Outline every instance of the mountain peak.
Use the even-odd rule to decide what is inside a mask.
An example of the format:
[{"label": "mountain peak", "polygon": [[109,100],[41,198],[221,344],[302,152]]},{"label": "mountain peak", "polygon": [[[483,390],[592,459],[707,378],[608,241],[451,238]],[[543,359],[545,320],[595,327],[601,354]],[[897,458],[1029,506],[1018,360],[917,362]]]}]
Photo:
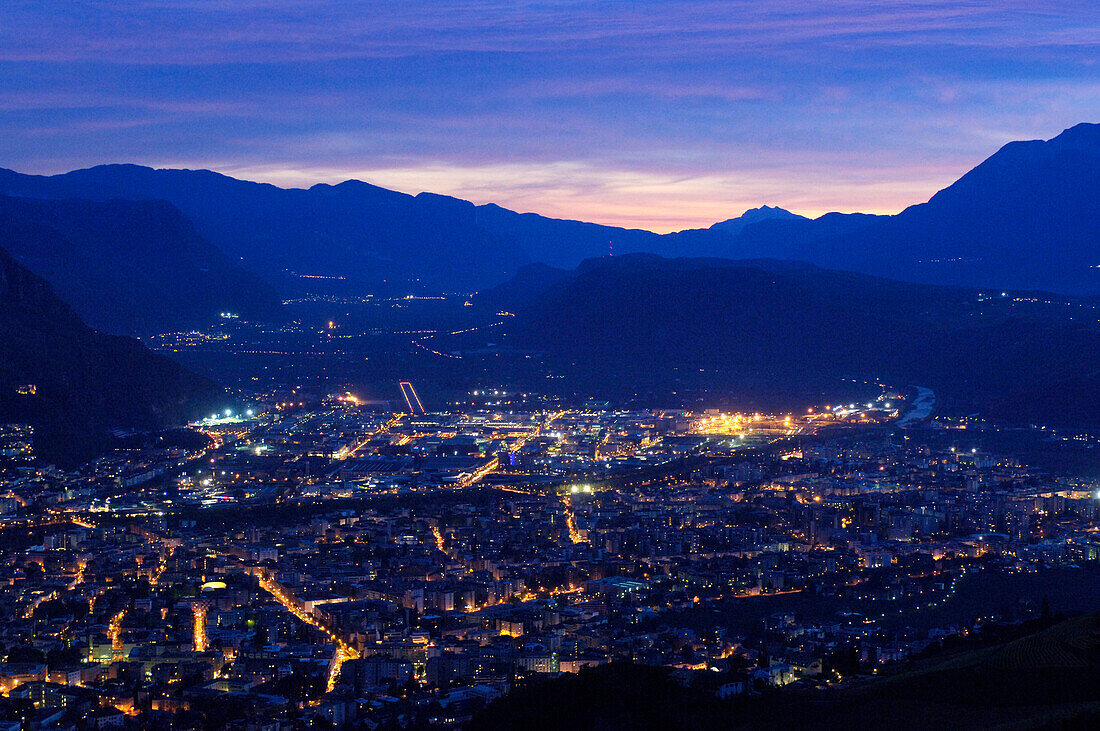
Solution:
[{"label": "mountain peak", "polygon": [[1083,122],[1067,129],[1049,141],[1049,145],[1062,149],[1074,150],[1095,153],[1100,153],[1100,124]]},{"label": "mountain peak", "polygon": [[1048,140],[1039,139],[1010,141],[974,169],[979,170],[991,163],[996,164],[1023,162],[1027,164],[1035,164],[1061,153],[1085,153],[1091,155],[1100,154],[1100,124],[1083,122],[1064,130],[1056,136]]},{"label": "mountain peak", "polygon": [[716,223],[709,228],[724,231],[731,234],[740,233],[747,225],[766,220],[807,220],[803,216],[795,214],[780,207],[763,205],[759,207],[749,209],[739,216]]}]

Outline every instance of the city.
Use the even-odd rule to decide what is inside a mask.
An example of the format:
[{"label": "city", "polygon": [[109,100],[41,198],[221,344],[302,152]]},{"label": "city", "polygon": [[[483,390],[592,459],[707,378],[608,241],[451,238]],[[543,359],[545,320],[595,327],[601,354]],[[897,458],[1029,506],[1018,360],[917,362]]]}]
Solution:
[{"label": "city", "polygon": [[[43,468],[20,430],[3,432],[6,461],[0,537],[5,558],[0,711],[13,723],[48,724],[63,719],[187,728],[216,719],[230,728],[254,728],[260,720],[373,728],[388,724],[460,728],[490,702],[536,680],[625,660],[671,669],[676,681],[726,700],[784,686],[839,687],[905,666],[907,660],[991,626],[1017,623],[1100,599],[1100,475],[1076,478],[1033,468],[1013,453],[990,450],[1001,430],[978,420],[905,419],[920,403],[887,389],[872,401],[787,414],[613,410],[603,404],[550,409],[426,412],[412,383],[402,383],[404,412],[381,411],[349,393],[332,394],[314,408],[283,400],[201,419],[171,446],[124,448],[72,471]],[[1098,440],[1085,434],[1052,434],[1043,439],[1095,450]]]},{"label": "city", "polygon": [[405,0],[400,3],[317,0],[172,0],[49,2],[0,1],[0,731],[711,731],[1083,731],[1100,728],[1100,360],[1100,2],[945,0],[629,0]]}]

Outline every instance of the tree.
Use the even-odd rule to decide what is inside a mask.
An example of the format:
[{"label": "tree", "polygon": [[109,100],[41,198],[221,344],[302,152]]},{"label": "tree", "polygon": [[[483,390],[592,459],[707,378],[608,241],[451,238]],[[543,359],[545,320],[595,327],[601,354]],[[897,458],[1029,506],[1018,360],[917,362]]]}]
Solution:
[{"label": "tree", "polygon": [[263,648],[268,643],[268,632],[267,628],[261,625],[257,624],[252,639],[253,646],[257,649]]}]

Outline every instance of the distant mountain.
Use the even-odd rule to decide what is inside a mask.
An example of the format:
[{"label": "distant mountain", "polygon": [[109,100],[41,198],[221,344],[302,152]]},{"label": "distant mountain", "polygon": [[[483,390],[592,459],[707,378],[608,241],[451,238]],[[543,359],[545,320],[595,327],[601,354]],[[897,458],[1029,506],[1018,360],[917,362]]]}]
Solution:
[{"label": "distant mountain", "polygon": [[1100,124],[1078,124],[1049,141],[1012,142],[923,204],[915,205],[894,216],[844,220],[845,230],[827,230],[827,215],[799,228],[761,224],[745,227],[734,248],[738,256],[753,256],[769,250],[770,255],[805,260],[825,266],[929,283],[1009,289],[1040,289],[1075,294],[1100,293],[1100,145]]},{"label": "distant mountain", "polygon": [[476,214],[479,225],[522,247],[531,261],[558,267],[572,268],[587,258],[615,253],[653,252],[663,249],[663,236],[652,232],[636,229],[629,229],[571,220],[553,219],[533,213],[518,213],[493,204],[477,206]]},{"label": "distant mountain", "polygon": [[[543,352],[552,373],[582,390],[620,399],[640,395],[729,395],[748,405],[798,405],[837,393],[844,379],[879,380],[902,387],[912,384],[933,387],[942,406],[1004,418],[1078,424],[1100,424],[1095,405],[1100,402],[1100,330],[1097,316],[1080,300],[1061,305],[1044,305],[1045,296],[987,298],[974,289],[921,285],[773,260],[741,261],[626,256],[587,261],[572,274],[548,276],[545,271],[484,295],[498,298],[501,291],[518,293],[509,345]],[[494,308],[507,305],[491,298]]]},{"label": "distant mountain", "polygon": [[173,424],[224,404],[224,396],[214,384],[191,373],[169,359],[153,353],[134,339],[97,333],[86,326],[69,306],[60,300],[48,284],[15,261],[7,252],[0,248],[0,423],[31,423],[35,428],[35,448],[42,457],[68,466],[96,455],[108,441],[108,431],[117,428],[155,429]]},{"label": "distant mountain", "polygon": [[512,279],[480,293],[475,298],[476,303],[483,308],[497,310],[523,309],[531,305],[549,289],[561,283],[572,279],[575,275],[573,270],[562,269],[540,263],[523,266]]},{"label": "distant mountain", "polygon": [[244,181],[204,170],[159,170],[131,165],[106,165],[43,178],[0,170],[0,194],[38,198],[167,199],[193,221],[199,234],[285,292],[325,286],[360,292],[364,285],[374,287],[478,290],[503,282],[524,264],[538,262],[569,269],[588,257],[648,252],[673,257],[777,258],[809,261],[827,267],[928,283],[997,288],[1043,289],[1074,294],[1100,294],[1100,260],[1094,261],[1100,238],[1100,124],[1079,124],[1050,141],[1012,142],[930,200],[893,216],[830,213],[812,220],[767,205],[711,227],[666,234],[551,218],[427,193],[412,196],[356,181],[293,190]]},{"label": "distant mountain", "polygon": [[178,329],[211,322],[221,312],[230,311],[245,317],[265,319],[277,316],[282,305],[271,287],[198,235],[189,221],[171,204],[161,201],[128,201],[46,200],[0,196],[0,244],[23,265],[48,280],[87,323],[100,330],[129,334]]},{"label": "distant mountain", "polygon": [[[847,214],[834,212],[825,214],[816,219],[773,219],[760,221],[746,225],[726,246],[727,256],[738,258],[768,258],[806,260],[814,259],[816,247],[820,242],[849,235],[890,217],[859,213]],[[831,266],[828,262],[817,262],[823,266]]]},{"label": "distant mountain", "polygon": [[714,230],[720,230],[733,235],[739,234],[745,227],[751,224],[769,220],[788,221],[808,221],[809,219],[781,208],[764,205],[760,207],[747,210],[740,216],[713,224],[710,228]]},{"label": "distant mountain", "polygon": [[354,180],[335,185],[320,184],[303,191],[239,180],[205,170],[158,170],[132,165],[106,165],[50,177],[21,175],[10,171],[0,171],[0,193],[40,198],[155,199],[170,201],[193,222],[199,234],[285,292],[326,284],[361,292],[364,285],[413,286],[418,283],[459,291],[501,281],[529,260],[521,246],[479,225],[476,208],[467,201],[426,193],[414,197]]},{"label": "distant mountain", "polygon": [[[458,199],[427,193],[412,196],[354,180],[335,185],[319,184],[307,189],[290,189],[240,180],[206,170],[155,169],[133,165],[104,165],[54,176],[25,175],[0,169],[0,194],[43,199],[84,198],[94,200],[166,200],[181,210],[204,238],[285,293],[322,289],[356,293],[368,288],[474,290],[503,283],[525,264],[536,262],[569,269],[592,256],[652,252],[673,256],[730,256],[735,238],[720,227],[667,234],[519,213],[491,204],[477,206]],[[763,208],[749,214],[749,219],[773,220],[781,209]]]}]

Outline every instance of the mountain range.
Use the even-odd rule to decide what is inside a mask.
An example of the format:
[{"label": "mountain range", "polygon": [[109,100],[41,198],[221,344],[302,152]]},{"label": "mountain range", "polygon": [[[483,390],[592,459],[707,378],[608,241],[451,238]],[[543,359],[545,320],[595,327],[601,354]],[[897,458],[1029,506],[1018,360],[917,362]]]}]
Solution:
[{"label": "mountain range", "polygon": [[[0,421],[34,422],[43,454],[64,458],[91,455],[113,426],[157,427],[193,413],[198,404],[220,399],[216,386],[129,340],[100,333],[142,334],[202,326],[226,310],[250,319],[283,322],[282,297],[318,291],[359,295],[369,291],[482,291],[477,303],[518,313],[505,334],[508,343],[542,353],[554,374],[581,388],[629,398],[718,392],[767,405],[816,399],[845,378],[930,386],[950,408],[1020,421],[1095,425],[1100,389],[1097,307],[1100,300],[1100,124],[1078,124],[1049,141],[1012,142],[929,200],[891,216],[833,213],[810,219],[767,205],[706,228],[663,234],[539,216],[428,193],[412,196],[356,181],[292,190],[201,170],[160,170],[132,165],[107,165],[46,177],[0,169]],[[26,384],[35,384],[36,396],[17,393]]]},{"label": "mountain range", "polygon": [[925,203],[911,206],[895,216],[827,215],[809,222],[771,220],[744,227],[730,253],[737,257],[768,256],[804,260],[824,266],[920,282],[1009,289],[1032,289],[1074,294],[1100,294],[1100,144],[1100,124],[1078,124],[1049,141],[1011,142]]},{"label": "mountain range", "polygon": [[357,181],[289,190],[233,178],[205,170],[158,170],[132,165],[105,165],[50,177],[20,175],[10,171],[0,172],[0,193],[35,198],[109,200],[167,200],[193,222],[198,233],[231,258],[255,272],[284,293],[298,293],[326,282],[352,293],[387,285],[405,287],[418,284],[458,291],[474,290],[482,282],[499,282],[529,260],[523,249],[507,238],[478,224],[476,206],[466,201],[428,193],[412,196]]},{"label": "mountain range", "polygon": [[571,268],[588,258],[614,253],[653,253],[668,257],[774,258],[806,261],[827,267],[932,284],[1056,291],[1071,294],[1100,294],[1100,205],[1100,125],[1082,123],[1048,141],[1012,142],[929,200],[891,216],[831,213],[811,220],[768,205],[711,227],[664,234],[545,217],[428,193],[411,196],[357,181],[294,190],[240,180],[205,170],[154,169],[132,165],[105,165],[53,176],[26,175],[0,170],[0,194],[23,198],[168,201],[193,223],[196,233],[284,294],[325,285],[355,292],[367,287],[421,288],[468,292],[500,284],[528,262]]}]

